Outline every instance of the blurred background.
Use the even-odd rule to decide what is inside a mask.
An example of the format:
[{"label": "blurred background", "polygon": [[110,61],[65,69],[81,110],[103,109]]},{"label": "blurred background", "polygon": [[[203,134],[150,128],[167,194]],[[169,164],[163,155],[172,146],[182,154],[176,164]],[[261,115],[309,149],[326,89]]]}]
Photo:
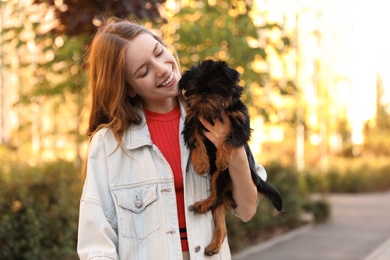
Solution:
[{"label": "blurred background", "polygon": [[207,58],[224,60],[242,74],[243,99],[249,107],[253,131],[251,147],[258,161],[266,167],[269,181],[281,191],[287,211],[277,216],[268,202],[260,203],[258,213],[250,223],[243,223],[228,215],[229,242],[233,252],[238,252],[252,245],[309,223],[327,222],[333,210],[325,195],[335,193],[356,193],[389,191],[390,184],[390,37],[387,32],[390,21],[385,1],[377,0],[185,0],[0,0],[0,6],[0,94],[0,259],[77,259],[76,250],[78,207],[83,182],[80,169],[87,150],[88,87],[85,54],[92,36],[106,15],[135,19],[163,37],[166,42],[179,56],[182,70]]}]

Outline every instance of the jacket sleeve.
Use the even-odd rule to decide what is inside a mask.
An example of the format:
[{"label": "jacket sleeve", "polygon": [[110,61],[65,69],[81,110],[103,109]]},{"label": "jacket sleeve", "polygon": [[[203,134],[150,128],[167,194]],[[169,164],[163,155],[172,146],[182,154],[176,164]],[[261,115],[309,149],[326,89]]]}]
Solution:
[{"label": "jacket sleeve", "polygon": [[256,161],[251,150],[249,145],[247,145],[246,144],[245,149],[247,156],[250,169],[252,173],[255,172],[256,172],[259,177],[264,181],[266,181],[267,177],[267,174],[265,168]]},{"label": "jacket sleeve", "polygon": [[118,240],[117,235],[117,227],[115,207],[110,193],[108,173],[106,160],[108,156],[105,151],[104,139],[102,134],[98,132],[92,139],[89,149],[88,155],[86,179],[84,185],[80,205],[78,239],[77,251],[81,260],[98,259],[119,259],[117,251]]},{"label": "jacket sleeve", "polygon": [[264,167],[256,162],[255,161],[256,167],[256,171],[258,175],[259,175],[262,180],[266,181],[267,177],[267,173]]}]

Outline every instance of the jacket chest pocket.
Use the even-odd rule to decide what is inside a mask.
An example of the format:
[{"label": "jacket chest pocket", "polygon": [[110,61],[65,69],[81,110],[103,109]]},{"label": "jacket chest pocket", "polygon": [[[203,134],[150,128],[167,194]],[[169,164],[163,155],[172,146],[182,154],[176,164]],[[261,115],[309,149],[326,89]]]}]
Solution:
[{"label": "jacket chest pocket", "polygon": [[116,197],[118,206],[118,230],[124,237],[133,238],[141,240],[145,239],[149,235],[160,228],[159,217],[159,213],[156,190],[158,185],[150,185],[136,188],[129,188],[113,191]]}]

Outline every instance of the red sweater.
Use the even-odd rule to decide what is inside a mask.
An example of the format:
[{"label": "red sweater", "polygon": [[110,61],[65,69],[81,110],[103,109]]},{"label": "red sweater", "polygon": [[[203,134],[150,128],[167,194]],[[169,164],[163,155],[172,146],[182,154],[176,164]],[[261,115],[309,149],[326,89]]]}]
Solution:
[{"label": "red sweater", "polygon": [[182,249],[183,252],[189,251],[188,246],[184,206],[183,178],[181,168],[181,157],[179,139],[180,107],[178,106],[171,111],[165,114],[157,113],[146,110],[145,111],[148,126],[153,143],[158,147],[171,167],[174,177],[174,182],[176,193],[176,199],[178,210],[178,216]]}]

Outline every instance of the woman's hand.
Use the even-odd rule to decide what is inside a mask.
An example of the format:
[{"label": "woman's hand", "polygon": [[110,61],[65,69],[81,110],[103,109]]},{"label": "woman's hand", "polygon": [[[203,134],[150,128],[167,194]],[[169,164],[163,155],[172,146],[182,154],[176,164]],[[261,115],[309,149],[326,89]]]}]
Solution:
[{"label": "woman's hand", "polygon": [[[234,149],[229,166],[229,172],[232,181],[233,197],[238,206],[235,210],[236,215],[245,222],[249,221],[254,215],[256,213],[258,196],[256,187],[252,179],[248,161],[244,147],[242,146]],[[223,112],[222,116],[222,120],[215,120],[214,125],[204,119],[198,118],[207,130],[202,133],[217,147],[225,141],[227,136],[231,133],[232,129],[231,121],[227,115]]]},{"label": "woman's hand", "polygon": [[217,147],[222,143],[224,142],[226,138],[231,132],[231,128],[232,128],[230,119],[229,118],[226,114],[227,113],[222,113],[222,121],[218,119],[214,121],[214,125],[212,124],[208,121],[202,118],[199,118],[200,121],[207,130],[203,132],[204,136],[207,138]]}]

